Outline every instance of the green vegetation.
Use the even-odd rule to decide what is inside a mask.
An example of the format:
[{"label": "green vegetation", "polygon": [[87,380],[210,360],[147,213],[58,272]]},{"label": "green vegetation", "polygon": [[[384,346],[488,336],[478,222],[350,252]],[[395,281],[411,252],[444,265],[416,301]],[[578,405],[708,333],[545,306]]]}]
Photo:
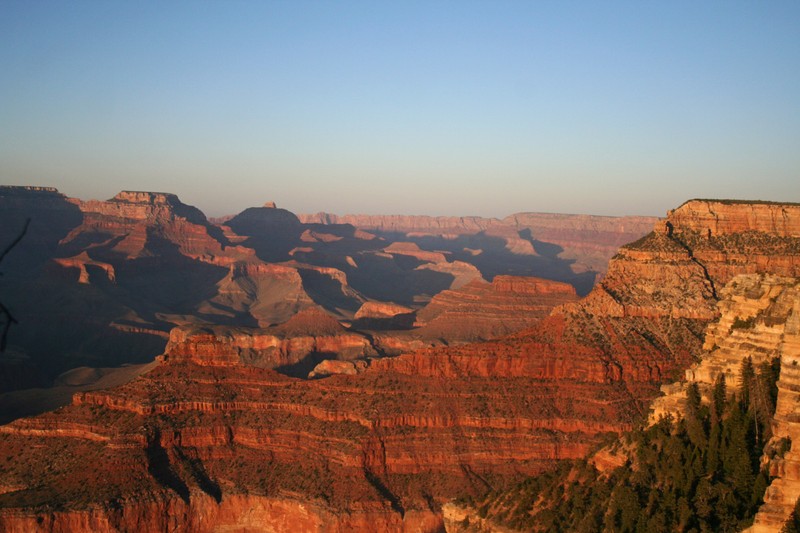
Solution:
[{"label": "green vegetation", "polygon": [[677,531],[686,532],[738,531],[752,522],[769,481],[767,470],[758,468],[763,449],[770,436],[770,422],[775,408],[779,362],[765,363],[756,369],[749,358],[742,363],[739,379],[739,395],[727,395],[725,379],[720,378],[715,385],[708,403],[703,402],[697,384],[690,385],[687,394],[687,411],[682,419],[664,418],[654,425],[625,435],[616,451],[629,457],[625,465],[603,473],[585,461],[563,464],[557,471],[527,480],[509,491],[489,494],[485,499],[474,504],[479,515],[513,528],[527,531],[582,532],[598,531],[639,532]]},{"label": "green vegetation", "polygon": [[755,317],[751,317],[744,319],[737,317],[731,326],[731,330],[742,329],[752,329],[755,324]]}]

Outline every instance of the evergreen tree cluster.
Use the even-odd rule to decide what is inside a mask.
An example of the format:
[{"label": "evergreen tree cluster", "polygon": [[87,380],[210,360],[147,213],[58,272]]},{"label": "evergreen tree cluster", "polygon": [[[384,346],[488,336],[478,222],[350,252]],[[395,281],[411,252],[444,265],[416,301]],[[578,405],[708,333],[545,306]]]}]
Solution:
[{"label": "evergreen tree cluster", "polygon": [[682,419],[663,418],[655,425],[626,434],[621,440],[631,459],[623,466],[602,474],[584,460],[563,464],[557,471],[528,479],[510,491],[491,494],[475,505],[480,515],[512,528],[525,531],[580,532],[610,531],[617,532],[648,532],[675,531],[685,532],[738,531],[751,524],[769,482],[767,470],[758,468],[764,447],[770,436],[770,422],[775,410],[779,360],[765,363],[756,369],[749,358],[742,363],[738,395],[728,395],[724,378],[717,379],[709,403],[703,402],[697,384],[690,385],[687,394],[687,411]]}]

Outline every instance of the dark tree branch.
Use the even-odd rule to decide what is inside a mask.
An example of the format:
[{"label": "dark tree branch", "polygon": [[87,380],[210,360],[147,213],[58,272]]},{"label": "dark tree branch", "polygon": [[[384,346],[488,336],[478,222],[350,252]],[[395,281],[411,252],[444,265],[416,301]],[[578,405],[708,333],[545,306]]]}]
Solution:
[{"label": "dark tree branch", "polygon": [[18,322],[13,316],[7,308],[0,301],[0,314],[5,315],[6,319],[2,327],[2,333],[0,333],[0,353],[5,351],[7,340],[8,332],[12,324],[17,324]]},{"label": "dark tree branch", "polygon": [[[4,315],[5,319],[0,336],[0,352],[5,351],[8,333],[12,324],[17,324],[18,322],[7,308],[0,301],[0,314]],[[6,247],[0,255],[0,261],[1,263],[6,256],[22,239],[25,235],[29,226],[31,219],[27,218],[19,235]]]},{"label": "dark tree branch", "polygon": [[31,220],[29,217],[25,222],[24,226],[21,232],[6,248],[0,255],[0,263],[4,259],[7,254],[20,242],[26,233]]}]

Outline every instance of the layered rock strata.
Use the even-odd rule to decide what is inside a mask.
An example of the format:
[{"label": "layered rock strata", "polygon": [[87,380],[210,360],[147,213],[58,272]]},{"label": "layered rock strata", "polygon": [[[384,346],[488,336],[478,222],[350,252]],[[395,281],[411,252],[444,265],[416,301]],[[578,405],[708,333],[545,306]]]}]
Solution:
[{"label": "layered rock strata", "polygon": [[577,300],[575,290],[571,285],[537,278],[514,276],[496,276],[491,283],[476,279],[457,289],[443,291],[434,297],[428,305],[417,313],[418,333],[426,337],[447,339],[448,341],[485,340],[502,336],[530,327],[549,314],[555,306]]},{"label": "layered rock strata", "polygon": [[246,365],[261,368],[277,369],[304,376],[322,359],[354,360],[378,355],[369,339],[361,334],[348,332],[334,319],[318,308],[311,307],[296,314],[283,325],[267,329],[228,328],[223,326],[185,327],[173,329],[163,358],[170,361],[190,362],[197,365],[224,366]]},{"label": "layered rock strata", "polygon": [[[238,346],[243,343],[204,336],[177,338],[156,368],[121,388],[76,394],[70,407],[0,427],[0,527],[20,531],[37,521],[50,531],[99,527],[201,531],[255,527],[261,519],[282,528],[288,518],[312,530],[339,531],[356,526],[368,531],[441,529],[440,505],[454,496],[500,487],[521,475],[534,475],[561,459],[585,456],[607,433],[631,428],[639,422],[659,385],[683,372],[701,352],[705,327],[718,316],[717,299],[725,282],[738,274],[777,268],[783,276],[793,268],[795,237],[777,237],[758,227],[715,240],[701,235],[699,221],[679,218],[687,210],[679,207],[657,231],[620,251],[602,281],[585,300],[563,304],[529,330],[489,342],[424,350],[369,361],[368,367],[315,380],[293,379],[263,367]],[[753,258],[773,256],[770,261],[727,261],[728,254]],[[516,281],[500,279],[497,289],[520,287]],[[706,249],[699,239],[714,243],[714,253],[698,254]],[[297,335],[303,328],[286,328],[286,339]],[[324,323],[318,338],[336,326]]]},{"label": "layered rock strata", "polygon": [[[555,382],[546,385],[531,376],[509,377],[498,384],[498,373],[453,380],[369,369],[357,375],[337,375],[315,381],[295,380],[262,368],[232,363],[227,354],[204,356],[203,365],[179,356],[185,347],[177,343],[158,367],[122,388],[76,394],[72,406],[32,419],[22,419],[0,428],[2,485],[0,525],[6,531],[20,531],[37,523],[43,531],[109,529],[158,529],[167,526],[178,531],[210,531],[225,527],[282,527],[283,517],[306,517],[303,528],[320,531],[344,531],[354,526],[363,531],[441,531],[438,504],[459,491],[480,490],[522,472],[535,473],[557,459],[581,456],[601,433],[620,427],[619,405],[626,403],[626,391],[599,383],[572,383],[582,401],[566,400]],[[281,513],[247,511],[252,508],[282,508]],[[536,398],[526,396],[524,391],[537,390]]]},{"label": "layered rock strata", "polygon": [[347,215],[341,216],[325,213],[298,216],[305,223],[329,224],[346,223],[359,228],[382,233],[405,234],[419,238],[436,237],[452,240],[468,235],[482,234],[504,240],[504,248],[516,254],[529,255],[556,255],[575,262],[573,266],[576,272],[594,271],[605,272],[608,261],[620,246],[637,239],[648,232],[658,219],[654,217],[612,217],[542,213],[518,213],[501,219],[477,217],[459,217]]},{"label": "layered rock strata", "polygon": [[686,390],[689,384],[696,383],[703,394],[709,397],[714,384],[720,375],[724,377],[730,392],[735,392],[740,385],[739,376],[743,361],[749,357],[756,368],[776,357],[792,356],[794,332],[790,326],[799,294],[797,278],[742,273],[719,290],[721,299],[718,305],[719,319],[708,326],[703,347],[705,351],[700,360],[685,371],[685,379],[661,388],[666,395],[657,399],[652,403],[650,419],[654,422],[667,413],[679,418],[686,409]]},{"label": "layered rock strata", "polygon": [[122,191],[108,201],[92,200],[80,203],[80,209],[83,215],[83,222],[67,235],[61,243],[65,248],[78,250],[87,247],[95,248],[97,253],[105,249],[114,254],[130,259],[164,254],[167,248],[174,246],[180,254],[188,258],[225,266],[233,261],[253,256],[252,250],[231,245],[219,229],[208,222],[205,216],[199,209],[182,203],[175,194],[132,191]]},{"label": "layered rock strata", "polygon": [[[773,303],[774,314],[779,320],[769,320],[767,325],[773,329],[772,334],[781,333],[776,352],[781,357],[780,377],[778,383],[778,395],[775,415],[773,421],[773,434],[772,443],[774,448],[780,448],[782,441],[790,443],[790,448],[782,457],[771,463],[771,475],[776,476],[766,491],[763,504],[757,514],[751,531],[755,533],[764,533],[782,528],[791,515],[800,496],[800,365],[800,303],[800,280],[795,279]],[[780,320],[785,317],[785,322],[781,325]]]}]

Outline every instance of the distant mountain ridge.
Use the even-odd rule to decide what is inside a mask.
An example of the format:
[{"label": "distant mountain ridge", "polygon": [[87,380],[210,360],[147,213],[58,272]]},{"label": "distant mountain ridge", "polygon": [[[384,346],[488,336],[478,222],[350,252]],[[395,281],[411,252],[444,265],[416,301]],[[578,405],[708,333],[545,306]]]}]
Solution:
[{"label": "distant mountain ridge", "polygon": [[510,215],[501,219],[472,216],[461,217],[445,216],[367,215],[338,215],[327,213],[297,215],[304,223],[331,224],[349,224],[357,228],[384,233],[404,233],[414,237],[439,236],[452,239],[460,235],[480,232],[507,238],[522,238],[532,241],[537,254],[545,256],[556,256],[575,261],[573,268],[576,272],[589,271],[605,272],[607,262],[621,245],[635,240],[652,229],[659,218],[644,216],[608,216],[525,212]]}]

